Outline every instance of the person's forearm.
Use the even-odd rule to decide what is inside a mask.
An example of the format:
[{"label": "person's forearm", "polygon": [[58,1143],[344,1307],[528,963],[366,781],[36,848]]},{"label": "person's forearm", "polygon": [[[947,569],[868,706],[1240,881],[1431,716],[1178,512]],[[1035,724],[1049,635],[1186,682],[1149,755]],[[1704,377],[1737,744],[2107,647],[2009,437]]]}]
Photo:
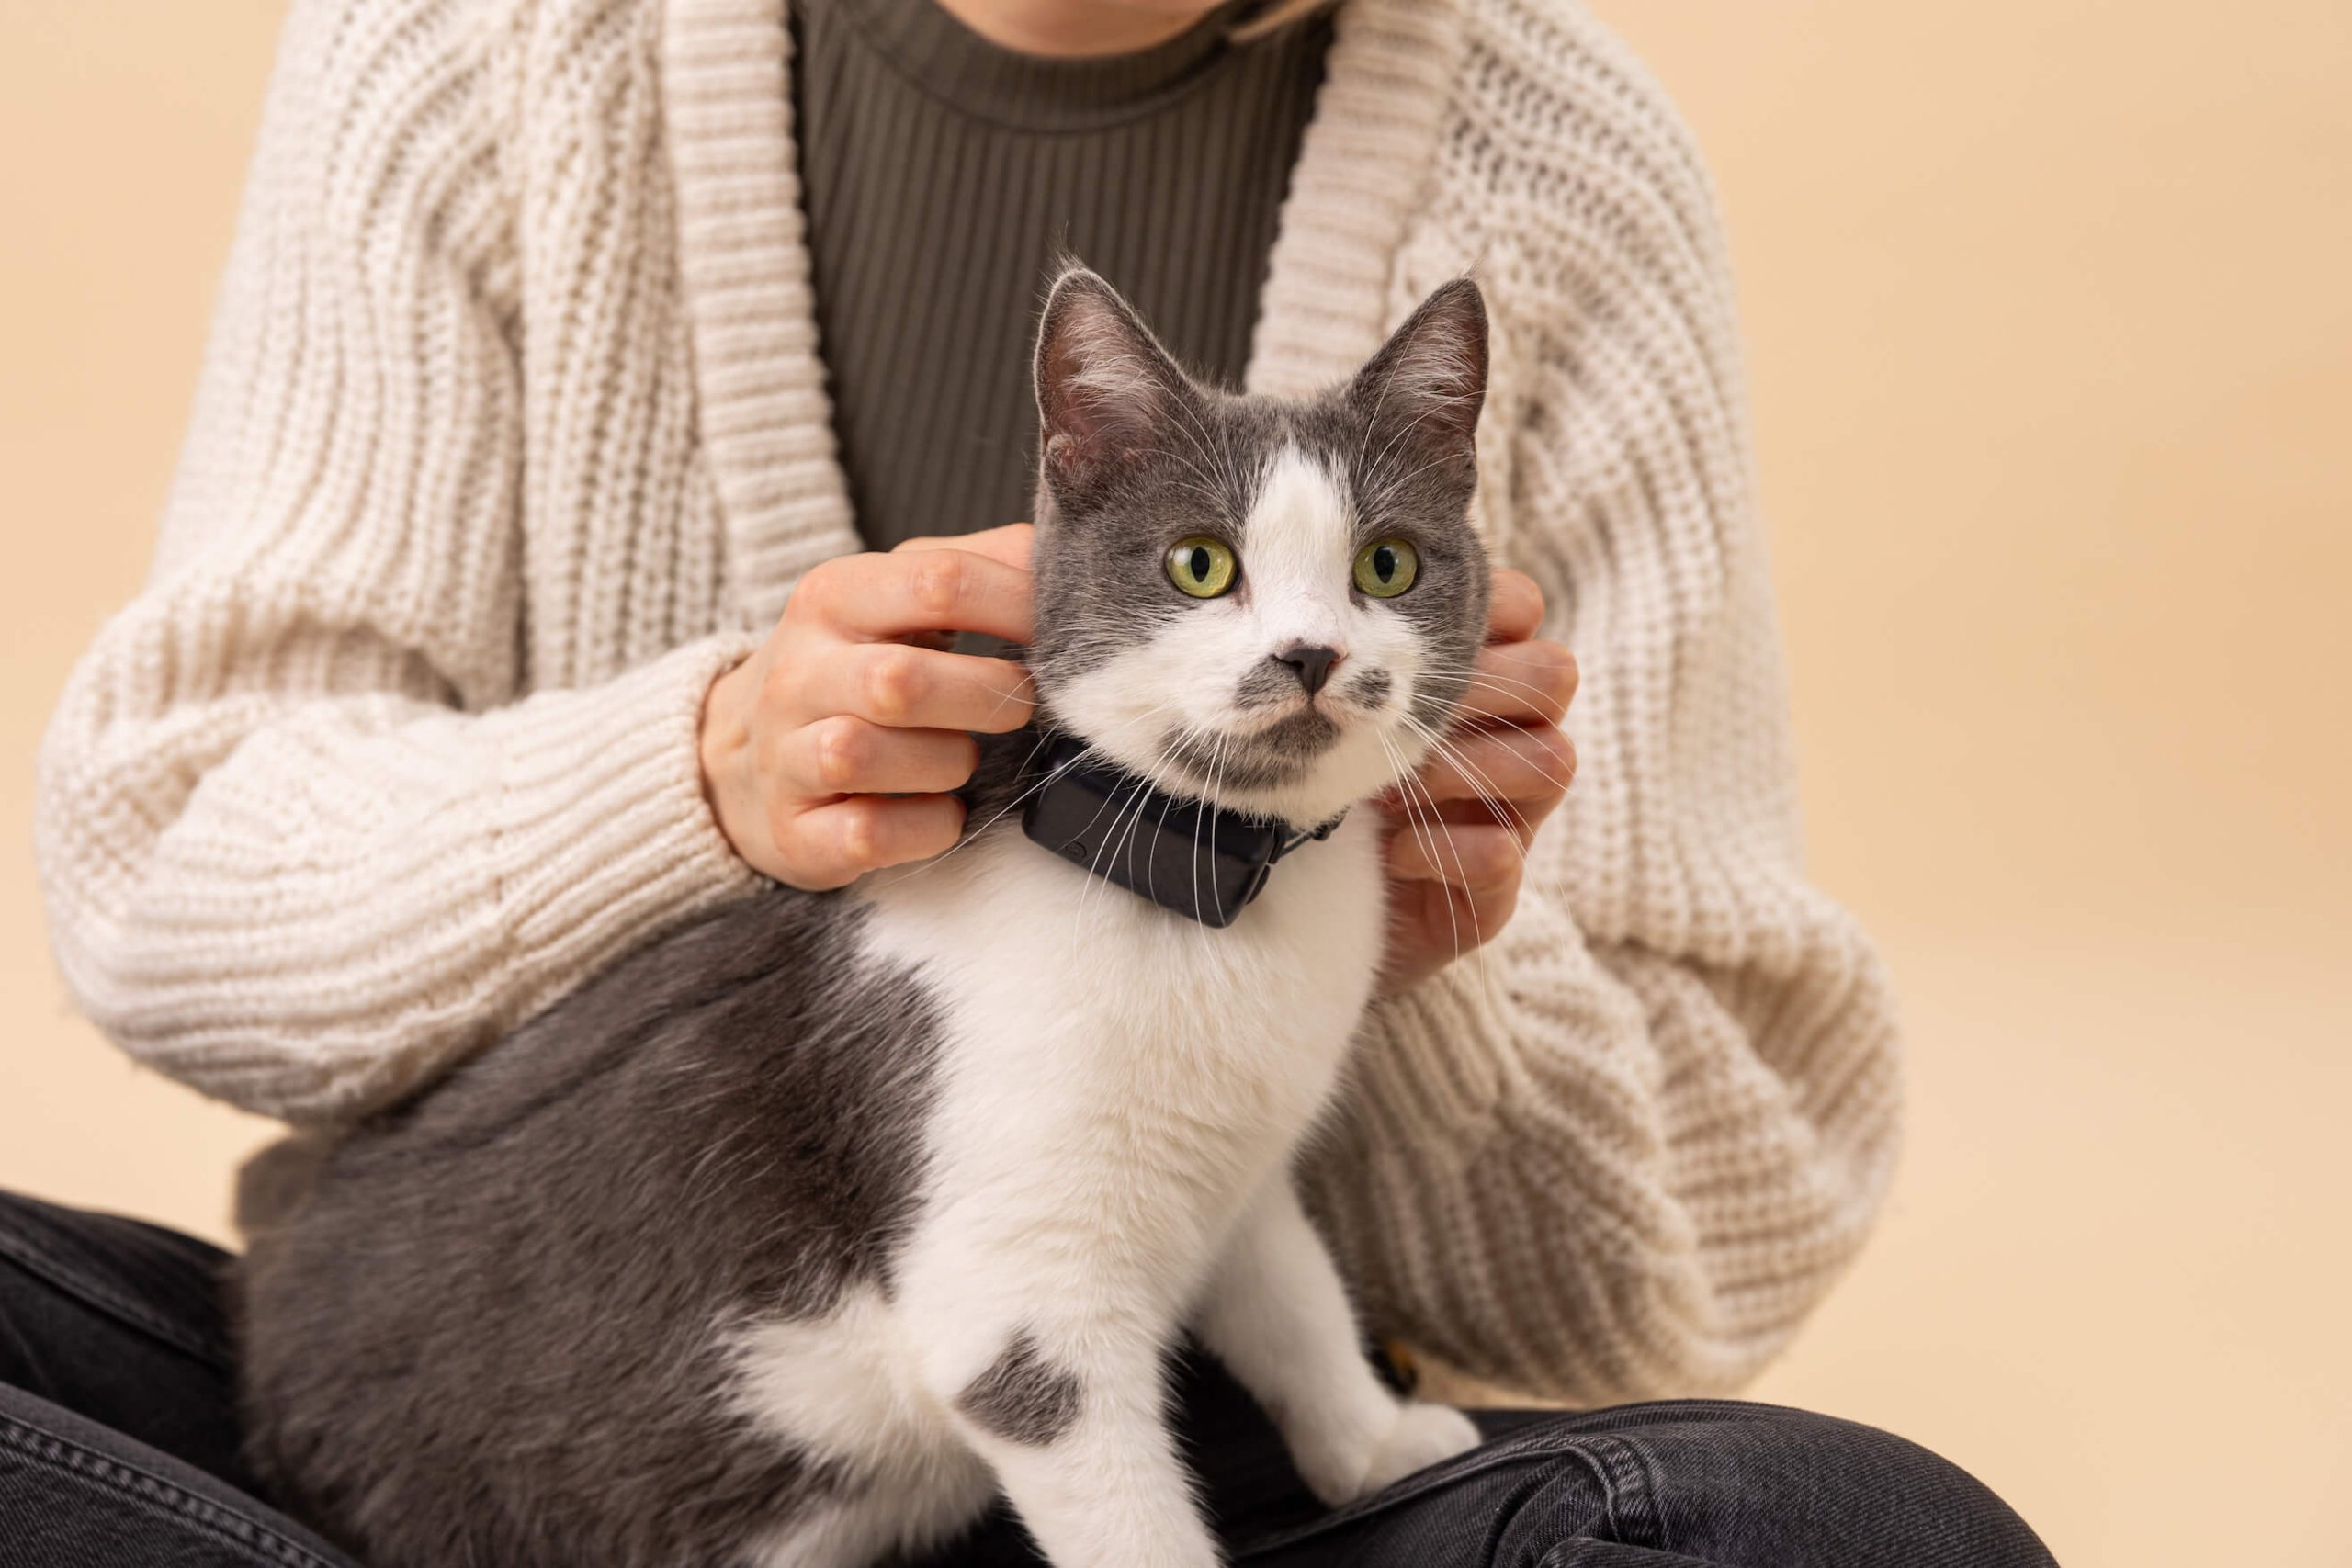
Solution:
[{"label": "person's forearm", "polygon": [[392,1100],[567,988],[651,928],[751,883],[716,829],[700,791],[694,740],[701,697],[715,672],[743,654],[743,638],[707,638],[598,688],[550,693],[474,716],[382,692],[288,687],[241,701],[173,703],[141,717],[108,680],[116,648],[150,633],[147,600],[109,628],[69,689],[42,752],[37,835],[55,947],[75,999],[109,1037],[161,1071],[247,1109],[301,1121],[350,1115]]}]

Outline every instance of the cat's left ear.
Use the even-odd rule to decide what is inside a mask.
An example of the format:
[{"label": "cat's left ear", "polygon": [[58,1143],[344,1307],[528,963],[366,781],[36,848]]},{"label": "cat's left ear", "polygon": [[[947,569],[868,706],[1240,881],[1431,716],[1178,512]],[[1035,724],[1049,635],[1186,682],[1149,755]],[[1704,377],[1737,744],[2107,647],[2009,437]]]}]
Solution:
[{"label": "cat's left ear", "polygon": [[1057,483],[1084,489],[1157,448],[1184,417],[1182,404],[1196,396],[1191,381],[1109,283],[1087,268],[1072,265],[1055,281],[1042,316],[1034,367],[1046,472]]},{"label": "cat's left ear", "polygon": [[1447,283],[1430,295],[1355,378],[1348,394],[1371,423],[1377,449],[1418,470],[1458,458],[1467,472],[1475,464],[1475,432],[1487,385],[1489,322],[1477,284],[1464,276]]}]

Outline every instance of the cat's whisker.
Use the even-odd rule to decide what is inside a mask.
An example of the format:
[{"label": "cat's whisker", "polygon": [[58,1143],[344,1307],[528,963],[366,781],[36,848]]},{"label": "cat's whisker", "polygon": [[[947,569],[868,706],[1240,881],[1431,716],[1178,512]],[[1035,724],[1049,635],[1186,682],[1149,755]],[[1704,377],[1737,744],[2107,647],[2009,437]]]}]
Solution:
[{"label": "cat's whisker", "polygon": [[[1037,779],[1027,784],[977,828],[967,826],[955,845],[939,855],[900,872],[899,878],[910,881],[932,870],[960,852],[998,822],[1068,773],[1107,755],[1100,745],[1088,741],[1080,752]],[[1026,774],[1039,751],[1050,743],[1050,735],[1041,733],[1016,771],[1016,775]],[[1165,701],[1151,705],[1136,717],[1138,723],[1169,710],[1174,704]],[[1102,808],[1098,807],[1095,818],[1090,819],[1090,829]]]},{"label": "cat's whisker", "polygon": [[[1476,729],[1466,730],[1435,731],[1411,715],[1400,715],[1400,720],[1409,725],[1434,745],[1441,741],[1448,747],[1458,748],[1466,735],[1476,733]],[[1565,793],[1572,785],[1572,777],[1560,776],[1544,763],[1531,759],[1522,759],[1529,769],[1557,791]],[[1497,792],[1481,796],[1498,804],[1514,798]],[[1473,767],[1456,752],[1453,758],[1466,771]],[[1487,781],[1487,788],[1493,790],[1491,781]]]},{"label": "cat's whisker", "polygon": [[[1169,815],[1176,804],[1176,796],[1163,793],[1160,815],[1156,830],[1164,834]],[[1157,878],[1159,859],[1155,855],[1149,861],[1147,871],[1148,887],[1154,899],[1158,901]]]},{"label": "cat's whisker", "polygon": [[1455,768],[1478,792],[1475,798],[1509,819],[1505,824],[1513,829],[1515,844],[1521,845],[1521,855],[1524,860],[1524,840],[1532,838],[1537,825],[1521,812],[1516,801],[1504,794],[1487,773],[1470,760],[1456,742],[1433,730],[1408,714],[1402,721],[1422,738],[1433,755]]},{"label": "cat's whisker", "polygon": [[1149,791],[1136,790],[1134,795],[1134,816],[1123,830],[1122,823],[1127,819],[1127,802],[1119,802],[1111,824],[1101,847],[1090,862],[1090,870],[1097,886],[1082,888],[1077,902],[1077,921],[1072,933],[1073,945],[1084,927],[1084,914],[1090,899],[1110,897],[1106,890],[1112,885],[1102,870],[1106,863],[1115,864],[1124,857],[1128,836],[1139,823],[1150,799]]},{"label": "cat's whisker", "polygon": [[1545,694],[1544,688],[1533,682],[1498,674],[1481,666],[1471,665],[1453,668],[1432,667],[1424,672],[1438,679],[1448,679],[1498,689],[1519,689],[1541,697]]},{"label": "cat's whisker", "polygon": [[[1073,902],[1071,941],[1074,945],[1084,928],[1086,909],[1090,901],[1099,894],[1098,884],[1104,883],[1103,867],[1113,857],[1113,847],[1119,835],[1121,824],[1130,803],[1114,793],[1103,798],[1080,831],[1091,834],[1106,808],[1112,812],[1110,824],[1089,861],[1090,882],[1080,886]],[[1138,806],[1148,797],[1138,793],[1135,799]]]},{"label": "cat's whisker", "polygon": [[[1475,902],[1466,886],[1440,882],[1454,935],[1456,963],[1463,957],[1458,913],[1468,915],[1473,941],[1471,951],[1476,956],[1481,989],[1490,989],[1486,953],[1486,938]],[[1456,874],[1464,886],[1468,880],[1466,863],[1434,801],[1416,780],[1408,780],[1408,793],[1418,789],[1428,806],[1435,829],[1442,834],[1453,859]]]},{"label": "cat's whisker", "polygon": [[[1224,761],[1229,743],[1229,736],[1220,729],[1213,738],[1209,761],[1206,804],[1213,811],[1221,793]],[[1191,860],[1193,884],[1193,894],[1194,908],[1200,908],[1199,874],[1202,845],[1198,832],[1193,835]],[[1213,813],[1210,818],[1210,854],[1214,870],[1214,842],[1216,818]],[[1207,934],[1204,927],[1199,934],[1205,952],[1207,945]]]},{"label": "cat's whisker", "polygon": [[[1190,879],[1190,895],[1193,908],[1200,908],[1200,860],[1201,845],[1199,833],[1193,833],[1188,858],[1188,869]],[[1209,789],[1213,799],[1216,786],[1216,761],[1221,753],[1224,739],[1220,733],[1212,744]],[[1204,931],[1200,937],[1205,944]]]},{"label": "cat's whisker", "polygon": [[[1475,897],[1466,886],[1456,893],[1449,892],[1449,899],[1457,899],[1462,903],[1471,923],[1477,972],[1481,987],[1492,994],[1494,990],[1491,969],[1487,951],[1487,939]],[[1525,853],[1514,839],[1511,845],[1524,865]],[[1450,846],[1453,842],[1450,829],[1440,816],[1441,831],[1445,831]],[[1461,858],[1457,850],[1457,865]]]},{"label": "cat's whisker", "polygon": [[[1180,742],[1190,743],[1204,735],[1207,727],[1197,721],[1186,721],[1178,729],[1176,738]],[[1193,852],[1191,864],[1193,900],[1196,908],[1198,903],[1198,836],[1193,836]],[[1159,827],[1164,832],[1168,815],[1178,798],[1171,793],[1163,792],[1168,795],[1163,804]],[[1152,875],[1156,886],[1157,863],[1155,859]]]},{"label": "cat's whisker", "polygon": [[[1520,797],[1507,794],[1482,767],[1469,758],[1458,737],[1431,732],[1425,737],[1432,750],[1470,782],[1477,792],[1474,797],[1489,807],[1510,814],[1515,825],[1522,830],[1522,837],[1531,837],[1538,824],[1524,815]],[[1570,780],[1556,775],[1540,764],[1530,762],[1526,765],[1546,783],[1564,794],[1570,786]]]},{"label": "cat's whisker", "polygon": [[[1466,870],[1459,850],[1442,819],[1435,802],[1413,776],[1408,775],[1404,781],[1404,801],[1418,821],[1427,820],[1419,836],[1432,866],[1442,869],[1436,837],[1442,832],[1446,848],[1453,859],[1456,875],[1466,879]],[[1477,921],[1475,908],[1465,909],[1464,897],[1453,885],[1440,878],[1437,884],[1439,896],[1444,899],[1455,961],[1459,961],[1465,952],[1462,939],[1462,915],[1466,912],[1471,917],[1472,941],[1468,951],[1478,953],[1480,968],[1484,970],[1484,937]],[[1423,807],[1417,808],[1413,804],[1417,792]]]},{"label": "cat's whisker", "polygon": [[[904,879],[910,880],[933,870],[963,851],[1004,817],[1067,773],[1085,762],[1097,753],[1097,749],[1090,743],[1077,755],[1021,789],[1015,795],[976,828],[967,825],[956,842],[941,854],[903,872]],[[1018,772],[1024,775],[1040,750],[1049,744],[1049,738],[1042,734],[1026,753]]]},{"label": "cat's whisker", "polygon": [[[1212,750],[1209,782],[1209,800],[1212,807],[1221,796],[1225,768],[1231,742],[1230,735],[1220,731]],[[1196,933],[1205,956],[1213,962],[1214,956],[1207,928],[1200,925]],[[1199,837],[1195,834],[1193,841],[1193,863],[1195,869],[1195,907],[1198,908],[1197,870],[1201,847]],[[1212,814],[1210,832],[1210,855],[1214,870],[1216,818]]]},{"label": "cat's whisker", "polygon": [[[1150,804],[1150,792],[1138,791],[1135,810],[1126,819],[1124,829],[1114,821],[1112,838],[1114,844],[1111,851],[1112,864],[1127,861],[1137,832]],[[1103,878],[1105,887],[1096,897],[1106,901],[1114,897],[1109,890],[1111,885]]]},{"label": "cat's whisker", "polygon": [[1422,673],[1441,679],[1454,680],[1486,689],[1503,691],[1514,688],[1541,699],[1550,694],[1542,687],[1531,682],[1498,674],[1480,666],[1463,667],[1429,667]]},{"label": "cat's whisker", "polygon": [[984,688],[998,699],[998,706],[990,712],[1001,711],[1004,704],[1023,699],[1021,689],[1017,686],[1002,690],[989,685]]},{"label": "cat's whisker", "polygon": [[[1389,750],[1393,767],[1396,768],[1400,788],[1399,802],[1406,811],[1410,829],[1433,867],[1439,863],[1435,840],[1423,827],[1419,810],[1414,804],[1412,794],[1414,784],[1411,773],[1402,769],[1402,761],[1386,737],[1382,736],[1382,745]],[[1453,901],[1449,892],[1447,896],[1447,908],[1455,955],[1457,959],[1463,951],[1458,919],[1455,915]]]},{"label": "cat's whisker", "polygon": [[[1515,805],[1496,795],[1491,782],[1457,754],[1450,759],[1466,778],[1477,774],[1471,781],[1487,792],[1480,797],[1488,807],[1509,815],[1515,825],[1509,840],[1523,872],[1529,862],[1528,845],[1532,840],[1535,826],[1517,812]],[[1481,987],[1491,989],[1491,967],[1487,961],[1485,937],[1479,932],[1477,951]],[[1448,743],[1408,714],[1406,723],[1423,733],[1432,745],[1443,749]],[[1413,783],[1431,803],[1432,815],[1439,814],[1434,799],[1416,777]],[[1474,904],[1470,911],[1476,931],[1477,917]],[[1446,833],[1451,843],[1450,828]]]},{"label": "cat's whisker", "polygon": [[1447,852],[1453,863],[1455,875],[1462,880],[1448,886],[1458,886],[1467,883],[1468,877],[1466,860],[1451,832],[1451,826],[1443,817],[1440,804],[1416,775],[1405,780],[1408,799],[1417,798],[1432,832],[1442,837]]}]

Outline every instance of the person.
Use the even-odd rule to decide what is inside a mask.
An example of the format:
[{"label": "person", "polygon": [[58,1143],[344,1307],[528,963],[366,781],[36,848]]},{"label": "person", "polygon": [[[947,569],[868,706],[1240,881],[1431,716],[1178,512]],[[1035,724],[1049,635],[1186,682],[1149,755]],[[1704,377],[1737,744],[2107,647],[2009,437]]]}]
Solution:
[{"label": "person", "polygon": [[[39,856],[60,966],[81,1007],[135,1057],[212,1096],[305,1123],[355,1117],[417,1090],[659,927],[769,878],[824,889],[952,844],[973,740],[1028,717],[945,634],[1023,635],[1031,421],[1025,344],[1053,261],[1075,254],[1118,283],[1187,363],[1260,392],[1304,392],[1344,376],[1436,282],[1473,272],[1495,321],[1478,517],[1500,560],[1481,721],[1427,777],[1452,840],[1394,833],[1389,947],[1347,1100],[1302,1179],[1374,1329],[1425,1362],[1581,1410],[1485,1413],[1486,1447],[1336,1515],[1316,1509],[1247,1398],[1190,1354],[1170,1395],[1222,1536],[1253,1564],[2044,1563],[2048,1552],[1988,1490],[1923,1449],[1852,1423],[1721,1399],[1782,1348],[1864,1240],[1895,1152],[1898,1059],[1884,978],[1856,924],[1801,878],[1790,748],[1720,233],[1692,144],[1641,68],[1569,0],[297,0],[287,27],[193,421],[146,584],[73,673],[40,758]],[[259,1495],[238,1462],[231,1340],[209,1247],[133,1223],[12,1199],[0,1218],[0,1563],[343,1562]],[[1033,1559],[1002,1517],[940,1559],[944,1568]],[[1572,696],[1585,777],[1565,800]]]}]

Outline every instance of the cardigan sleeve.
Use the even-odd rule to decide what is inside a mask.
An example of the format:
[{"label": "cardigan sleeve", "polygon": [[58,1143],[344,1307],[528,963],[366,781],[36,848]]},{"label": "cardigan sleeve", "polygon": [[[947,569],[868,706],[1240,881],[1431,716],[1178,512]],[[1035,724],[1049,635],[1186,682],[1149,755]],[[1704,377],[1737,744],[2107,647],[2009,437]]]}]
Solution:
[{"label": "cardigan sleeve", "polygon": [[144,591],[103,629],[72,674],[40,753],[36,838],[52,940],[67,985],[94,1022],[138,1058],[206,1092],[262,1112],[303,1120],[353,1114],[390,1100],[566,988],[647,926],[749,884],[703,800],[695,742],[703,692],[744,644],[729,635],[690,643],[599,686],[526,694],[519,516],[522,416],[513,283],[517,263],[499,188],[489,49],[457,0],[303,0],[287,23],[194,412]]},{"label": "cardigan sleeve", "polygon": [[1496,311],[1495,429],[1481,434],[1485,513],[1502,558],[1535,575],[1584,678],[1568,726],[1581,765],[1566,804],[1536,838],[1517,916],[1498,940],[1375,1011],[1363,1032],[1352,1091],[1307,1174],[1311,1196],[1380,1328],[1477,1378],[1577,1403],[1736,1389],[1778,1350],[1857,1251],[1880,1206],[1896,1151],[1899,1057],[1890,995],[1874,951],[1853,920],[1804,878],[1781,650],[1751,490],[1736,330],[1712,197],[1683,130],[1638,66],[1577,7],[1478,6],[1465,75],[1510,74],[1509,124],[1459,141],[1442,177]]}]

